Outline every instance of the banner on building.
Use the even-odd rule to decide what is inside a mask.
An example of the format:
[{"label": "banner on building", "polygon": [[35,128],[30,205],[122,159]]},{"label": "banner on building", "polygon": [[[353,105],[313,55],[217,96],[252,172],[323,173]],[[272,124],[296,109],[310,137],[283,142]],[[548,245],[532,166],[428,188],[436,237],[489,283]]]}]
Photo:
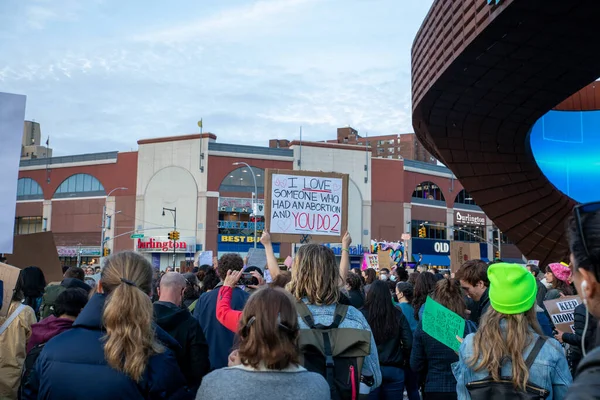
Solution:
[{"label": "banner on building", "polygon": [[574,310],[581,302],[580,296],[566,296],[553,300],[544,301],[544,304],[549,314],[556,329],[568,333],[574,333]]},{"label": "banner on building", "polygon": [[464,263],[469,260],[475,259],[479,259],[481,257],[480,252],[480,247],[479,243],[475,242],[471,242],[451,241],[450,244],[451,272],[456,272],[460,267]]},{"label": "banner on building", "polygon": [[343,235],[347,229],[348,201],[348,184],[349,178],[347,174],[271,169],[266,169],[265,212],[265,223],[273,241],[284,243],[306,243],[310,242],[329,243],[341,242]]}]

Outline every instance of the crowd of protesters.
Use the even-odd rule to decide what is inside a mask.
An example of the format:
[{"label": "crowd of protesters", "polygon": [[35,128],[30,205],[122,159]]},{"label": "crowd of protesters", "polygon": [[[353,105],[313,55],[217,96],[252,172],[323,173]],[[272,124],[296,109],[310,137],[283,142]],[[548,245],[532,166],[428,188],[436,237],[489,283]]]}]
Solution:
[{"label": "crowd of protesters", "polygon": [[[307,399],[472,399],[600,399],[600,356],[596,336],[600,307],[600,205],[596,203],[576,206],[567,228],[571,254],[568,263],[555,262],[544,267],[468,260],[454,274],[421,268],[413,272],[400,267],[376,269],[350,269],[349,249],[351,237],[344,235],[340,262],[329,248],[316,244],[301,245],[289,270],[279,266],[267,231],[261,239],[267,255],[266,270],[249,265],[238,254],[224,254],[210,266],[202,265],[187,273],[156,271],[142,255],[129,251],[106,257],[100,271],[72,267],[66,270],[62,282],[48,285],[41,270],[34,266],[21,270],[6,316],[0,319],[0,399]],[[466,320],[464,330],[457,338],[458,352],[428,334],[423,319],[428,297]],[[572,333],[557,330],[543,302],[575,294],[583,301],[575,309]],[[88,276],[95,271],[101,278],[97,281]]]}]

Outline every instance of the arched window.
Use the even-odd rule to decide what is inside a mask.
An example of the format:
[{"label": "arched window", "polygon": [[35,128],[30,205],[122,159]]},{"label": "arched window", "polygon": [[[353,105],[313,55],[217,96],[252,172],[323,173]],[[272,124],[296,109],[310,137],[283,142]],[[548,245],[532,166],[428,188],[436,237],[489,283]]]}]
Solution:
[{"label": "arched window", "polygon": [[412,198],[427,200],[445,201],[444,195],[439,187],[435,184],[429,181],[421,183],[417,185],[412,195]]},{"label": "arched window", "polygon": [[43,199],[43,194],[41,186],[34,180],[30,178],[21,178],[18,180],[17,191],[17,200],[34,200]]},{"label": "arched window", "polygon": [[455,203],[458,204],[476,205],[473,199],[468,192],[464,189],[463,188],[457,195],[455,199]]},{"label": "arched window", "polygon": [[[219,192],[246,192],[250,193],[254,192],[254,183],[251,171],[248,167],[244,166],[229,173],[223,180],[219,188]],[[253,166],[252,169],[256,178],[257,190],[259,194],[264,192],[264,170]]]},{"label": "arched window", "polygon": [[64,180],[57,189],[54,195],[54,198],[84,197],[103,196],[107,195],[101,182],[90,174],[75,174]]}]

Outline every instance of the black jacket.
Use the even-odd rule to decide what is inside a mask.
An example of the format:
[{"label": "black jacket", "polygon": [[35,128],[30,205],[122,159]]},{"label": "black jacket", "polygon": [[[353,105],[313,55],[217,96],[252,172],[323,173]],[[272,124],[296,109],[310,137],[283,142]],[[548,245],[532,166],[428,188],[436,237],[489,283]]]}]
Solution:
[{"label": "black jacket", "polygon": [[354,306],[355,308],[360,309],[364,306],[365,297],[361,290],[351,290],[349,291],[348,292],[348,297],[350,305]]},{"label": "black jacket", "polygon": [[544,300],[547,293],[547,289],[545,285],[540,281],[536,279],[537,289],[536,302],[539,306],[545,310]]},{"label": "black jacket", "polygon": [[[106,296],[101,294],[97,294],[92,297],[74,323],[72,329],[66,331],[48,341],[38,358],[31,375],[31,385],[24,390],[22,398],[26,400],[41,399],[56,400],[85,399],[95,400],[106,399],[116,400],[123,399],[164,399],[180,393],[185,387],[185,380],[172,353],[168,351],[151,356],[148,361],[141,381],[137,383],[127,376],[109,366],[104,356],[104,338],[106,331],[102,322],[102,313]],[[168,345],[171,339],[159,327],[156,331],[157,339]]]},{"label": "black jacket", "polygon": [[474,322],[479,327],[480,320],[487,310],[490,304],[488,292],[489,292],[489,288],[486,289],[479,301],[475,302],[476,301],[467,302],[468,307],[471,312],[469,319]]},{"label": "black jacket", "polygon": [[570,387],[564,400],[592,400],[600,398],[600,379],[597,378],[600,376],[600,348],[596,348],[585,357],[581,362],[577,370],[577,374],[573,383]]},{"label": "black jacket", "polygon": [[[586,313],[586,309],[585,305],[581,304],[574,309],[574,327],[575,333],[563,333],[563,341],[571,346],[569,353],[569,360],[574,369],[581,360],[582,356],[581,347],[581,339],[585,325]],[[586,347],[586,351],[591,351],[595,346],[597,323],[598,325],[598,320],[590,314],[589,319],[588,327],[585,338]]]},{"label": "black jacket", "polygon": [[187,309],[182,309],[171,303],[159,301],[153,304],[155,320],[157,324],[174,338],[181,345],[181,350],[175,352],[176,358],[190,388],[198,388],[203,377],[210,371],[209,352],[208,346],[200,324],[191,314]]},{"label": "black jacket", "polygon": [[[396,316],[400,324],[400,331],[390,337],[386,342],[378,344],[377,345],[380,366],[392,366],[402,368],[410,363],[410,355],[413,343],[413,336],[412,331],[408,322],[401,310],[395,308]],[[362,309],[361,311],[367,320],[368,322],[368,310]]]}]

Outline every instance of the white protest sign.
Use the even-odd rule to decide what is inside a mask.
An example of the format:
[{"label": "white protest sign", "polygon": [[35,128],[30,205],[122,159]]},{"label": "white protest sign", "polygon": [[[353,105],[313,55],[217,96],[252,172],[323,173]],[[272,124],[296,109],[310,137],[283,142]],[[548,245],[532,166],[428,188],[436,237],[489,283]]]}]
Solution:
[{"label": "white protest sign", "polygon": [[278,174],[273,174],[270,204],[270,215],[271,219],[270,232],[274,233],[308,235],[319,235],[340,236],[342,227],[342,178],[334,178],[310,177]]},{"label": "white protest sign", "polygon": [[0,92],[0,172],[0,186],[2,190],[2,196],[0,196],[0,253],[13,253],[13,244],[18,177],[25,112],[26,96]]},{"label": "white protest sign", "polygon": [[580,296],[565,296],[557,299],[544,301],[544,303],[553,323],[557,329],[563,332],[574,332],[574,310],[581,302]]}]

